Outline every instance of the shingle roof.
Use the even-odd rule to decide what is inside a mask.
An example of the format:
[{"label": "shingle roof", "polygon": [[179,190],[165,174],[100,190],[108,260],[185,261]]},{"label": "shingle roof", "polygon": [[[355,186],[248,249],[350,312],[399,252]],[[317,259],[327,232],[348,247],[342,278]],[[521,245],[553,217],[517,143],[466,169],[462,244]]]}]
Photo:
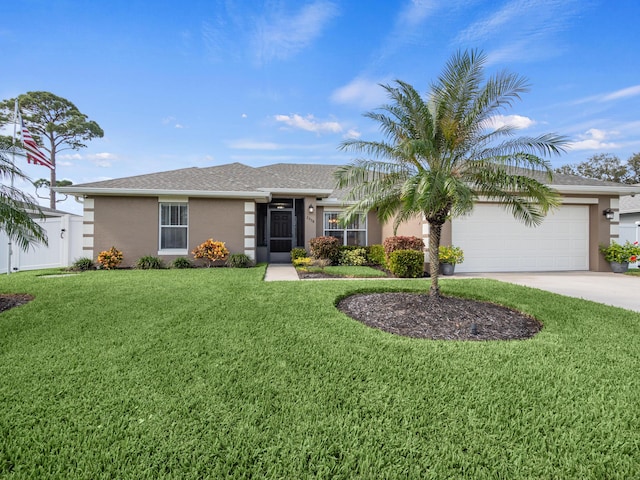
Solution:
[{"label": "shingle roof", "polygon": [[75,185],[74,187],[113,189],[185,190],[224,191],[254,191],[258,189],[272,188],[311,189],[333,189],[335,182],[332,176],[336,166],[329,165],[287,164],[278,164],[255,168],[239,163],[233,163],[203,168],[194,167],[108,180]]},{"label": "shingle roof", "polygon": [[[129,190],[163,192],[192,192],[196,191],[207,192],[249,192],[277,190],[308,191],[312,194],[321,190],[332,191],[330,198],[343,199],[346,191],[339,191],[335,189],[334,171],[339,167],[335,165],[281,163],[259,167],[251,167],[237,162],[216,166],[201,168],[194,167],[76,185],[58,189],[67,193],[73,193],[76,188],[79,192],[95,189],[107,191]],[[627,193],[623,185],[613,182],[607,182],[571,175],[555,173],[551,184],[556,187],[567,187],[601,188],[613,192],[619,188],[621,194]],[[547,181],[541,176],[533,175],[541,181]]]}]

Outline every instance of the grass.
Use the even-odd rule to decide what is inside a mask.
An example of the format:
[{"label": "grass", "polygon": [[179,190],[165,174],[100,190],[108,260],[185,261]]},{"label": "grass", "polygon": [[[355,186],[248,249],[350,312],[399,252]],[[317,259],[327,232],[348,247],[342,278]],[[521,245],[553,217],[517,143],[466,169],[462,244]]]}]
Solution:
[{"label": "grass", "polygon": [[356,291],[426,290],[428,280],[325,282],[262,282],[264,267],[249,269],[217,269],[86,272],[72,277],[39,277],[33,271],[0,277],[0,292],[32,293],[36,300],[0,315],[0,478],[134,478],[474,478],[637,478],[640,467],[640,314],[487,279],[447,279],[440,282],[444,293],[492,301],[528,312],[544,322],[544,330],[532,340],[507,342],[445,342],[401,338],[363,326],[335,310],[335,300]]},{"label": "grass", "polygon": [[630,268],[626,273],[627,275],[636,276],[640,276],[640,268]]},{"label": "grass", "polygon": [[366,266],[329,266],[323,267],[309,266],[303,268],[309,272],[320,272],[339,277],[356,278],[367,278],[386,277],[386,273],[384,271]]}]

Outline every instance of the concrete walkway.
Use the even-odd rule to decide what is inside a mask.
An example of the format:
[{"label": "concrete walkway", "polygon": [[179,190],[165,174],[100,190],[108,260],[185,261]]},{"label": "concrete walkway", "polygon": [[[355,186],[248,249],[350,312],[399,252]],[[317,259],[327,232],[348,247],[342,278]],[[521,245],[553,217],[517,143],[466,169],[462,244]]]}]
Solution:
[{"label": "concrete walkway", "polygon": [[467,278],[476,277],[489,278],[548,291],[559,294],[583,299],[640,312],[640,277],[601,272],[580,271],[576,272],[543,272],[464,274],[456,274],[454,278]]},{"label": "concrete walkway", "polygon": [[299,278],[295,269],[292,264],[268,264],[265,275],[264,280],[267,281],[298,281]]},{"label": "concrete walkway", "polygon": [[[640,277],[636,277],[619,274],[584,271],[577,272],[534,272],[512,273],[490,273],[456,274],[452,277],[444,277],[457,279],[472,278],[489,278],[548,291],[559,294],[589,300],[630,310],[640,312]],[[294,267],[290,264],[268,264],[264,281],[295,281],[299,279]]]}]

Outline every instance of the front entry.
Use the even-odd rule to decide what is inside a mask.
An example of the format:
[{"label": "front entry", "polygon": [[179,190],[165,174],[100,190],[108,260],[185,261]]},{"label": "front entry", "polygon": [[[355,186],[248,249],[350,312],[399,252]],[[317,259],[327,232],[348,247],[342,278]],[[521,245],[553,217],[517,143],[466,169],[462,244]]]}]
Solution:
[{"label": "front entry", "polygon": [[276,263],[286,263],[291,261],[290,253],[293,247],[293,243],[294,239],[293,234],[294,230],[293,225],[293,221],[294,217],[292,209],[275,209],[269,211],[269,262]]}]

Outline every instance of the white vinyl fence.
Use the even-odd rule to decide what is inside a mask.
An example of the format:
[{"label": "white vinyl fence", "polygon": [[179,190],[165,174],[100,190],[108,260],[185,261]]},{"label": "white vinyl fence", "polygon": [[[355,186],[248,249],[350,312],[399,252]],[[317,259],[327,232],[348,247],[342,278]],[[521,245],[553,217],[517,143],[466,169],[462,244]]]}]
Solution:
[{"label": "white vinyl fence", "polygon": [[[636,241],[640,241],[640,227],[633,224],[620,224],[619,227],[619,239],[618,243],[623,244],[627,241],[633,243]],[[633,267],[640,266],[640,262],[637,262],[629,265]]]},{"label": "white vinyl fence", "polygon": [[9,254],[9,240],[5,232],[0,232],[0,273],[16,272],[22,270],[31,270],[69,266],[77,259],[83,256],[82,244],[83,220],[80,216],[66,214],[56,217],[48,217],[43,220],[36,220],[46,231],[48,239],[48,246],[38,244],[33,246],[26,252],[14,243],[12,246],[11,265],[8,264]]}]

